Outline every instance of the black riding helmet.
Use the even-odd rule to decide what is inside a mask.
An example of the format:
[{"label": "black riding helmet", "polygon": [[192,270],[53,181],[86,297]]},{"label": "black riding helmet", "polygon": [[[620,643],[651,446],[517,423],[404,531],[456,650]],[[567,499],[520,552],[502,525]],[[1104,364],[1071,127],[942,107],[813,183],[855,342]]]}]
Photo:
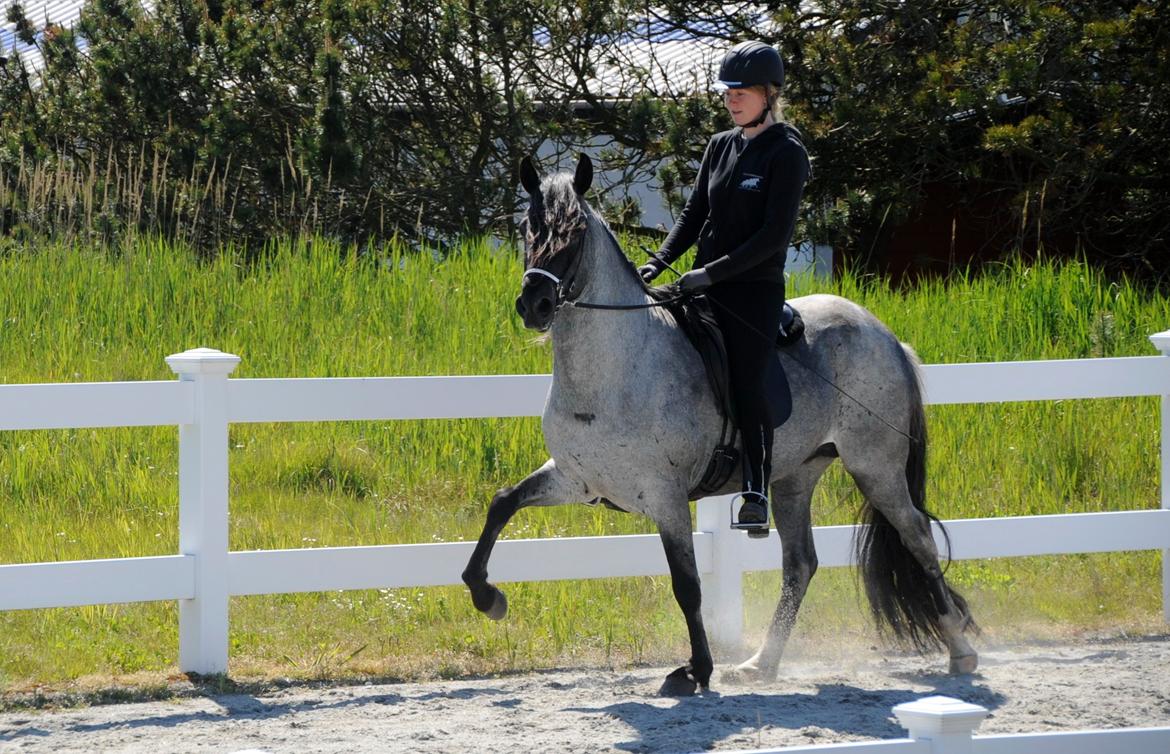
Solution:
[{"label": "black riding helmet", "polygon": [[[717,84],[720,89],[742,88],[772,84],[779,90],[784,84],[784,69],[782,60],[777,50],[771,46],[757,41],[748,41],[737,44],[725,54],[720,67]],[[771,108],[771,96],[759,116],[745,126],[754,127],[764,123]]]},{"label": "black riding helmet", "polygon": [[740,88],[771,83],[782,89],[784,81],[784,69],[783,62],[777,50],[772,46],[756,41],[746,41],[733,46],[723,57],[718,76],[718,83],[725,88]]}]

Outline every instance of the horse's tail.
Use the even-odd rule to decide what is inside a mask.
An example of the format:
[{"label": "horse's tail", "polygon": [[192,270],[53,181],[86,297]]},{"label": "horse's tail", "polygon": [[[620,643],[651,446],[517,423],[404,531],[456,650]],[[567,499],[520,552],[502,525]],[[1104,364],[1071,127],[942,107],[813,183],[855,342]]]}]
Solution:
[{"label": "horse's tail", "polygon": [[[965,599],[948,585],[935,583],[903,542],[899,533],[883,514],[867,501],[859,513],[860,523],[865,524],[855,539],[856,556],[873,616],[879,628],[921,651],[938,648],[942,639],[937,589],[941,586],[947,590],[954,606],[969,620],[970,613]],[[906,480],[912,504],[932,522],[940,525],[947,545],[947,560],[950,561],[950,539],[938,518],[927,510],[925,503],[927,447],[927,426],[916,357],[908,346],[901,346],[901,359],[908,385],[910,409],[908,428],[910,446],[905,468]]]}]

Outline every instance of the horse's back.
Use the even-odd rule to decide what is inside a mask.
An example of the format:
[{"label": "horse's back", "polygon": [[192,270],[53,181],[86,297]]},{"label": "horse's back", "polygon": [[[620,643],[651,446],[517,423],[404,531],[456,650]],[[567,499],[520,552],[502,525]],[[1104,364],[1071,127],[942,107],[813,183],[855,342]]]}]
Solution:
[{"label": "horse's back", "polygon": [[858,329],[877,326],[888,333],[889,331],[868,309],[846,298],[831,294],[811,294],[788,300],[791,306],[797,310],[805,321],[806,328],[821,331],[847,329],[853,328]]},{"label": "horse's back", "polygon": [[[888,327],[866,308],[846,298],[829,294],[814,294],[791,299],[790,304],[800,313],[805,325],[804,344],[806,349],[832,362],[841,362],[842,368],[860,358],[873,365],[902,363],[904,347]],[[864,363],[853,366],[864,368]]]},{"label": "horse's back", "polygon": [[842,297],[826,294],[816,294],[791,299],[790,304],[800,312],[805,326],[804,336],[797,344],[781,351],[781,359],[792,388],[795,423],[805,426],[788,428],[809,435],[805,442],[854,444],[845,438],[864,443],[876,440],[879,434],[883,445],[890,435],[872,418],[874,414],[900,425],[905,423],[912,405],[918,398],[914,357],[885,324],[863,306]]}]

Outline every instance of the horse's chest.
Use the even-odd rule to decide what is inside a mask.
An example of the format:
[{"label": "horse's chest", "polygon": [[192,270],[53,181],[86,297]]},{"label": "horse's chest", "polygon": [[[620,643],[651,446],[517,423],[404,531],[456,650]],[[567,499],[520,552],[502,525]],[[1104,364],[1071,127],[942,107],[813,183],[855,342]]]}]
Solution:
[{"label": "horse's chest", "polygon": [[544,415],[543,428],[546,442],[551,455],[561,464],[563,459],[583,472],[590,469],[610,471],[625,458],[637,453],[636,440],[622,423],[614,421],[612,417],[586,408],[582,410],[551,412]]},{"label": "horse's chest", "polygon": [[665,491],[687,490],[700,476],[698,444],[695,428],[676,422],[663,422],[663,417],[651,415],[634,407],[626,406],[621,410],[600,411],[581,405],[557,408],[555,402],[551,402],[543,418],[544,435],[549,452],[560,468],[587,486],[590,495],[608,498],[630,512],[650,513],[645,506]]},{"label": "horse's chest", "polygon": [[543,421],[543,430],[550,455],[557,461],[558,466],[584,482],[598,494],[610,494],[619,489],[627,489],[652,462],[642,437],[635,431],[639,423],[635,418],[578,406],[546,412]]}]

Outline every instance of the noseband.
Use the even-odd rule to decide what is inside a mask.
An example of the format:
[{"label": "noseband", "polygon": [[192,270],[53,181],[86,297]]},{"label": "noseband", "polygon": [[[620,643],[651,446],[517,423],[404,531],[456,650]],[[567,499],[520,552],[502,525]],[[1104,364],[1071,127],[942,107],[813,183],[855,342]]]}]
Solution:
[{"label": "noseband", "polygon": [[587,231],[582,231],[579,238],[572,245],[573,259],[565,273],[567,280],[563,280],[545,268],[534,266],[529,268],[523,273],[522,282],[532,275],[542,276],[552,281],[556,292],[555,309],[559,310],[563,305],[574,305],[580,292],[575,296],[571,294],[581,263],[584,242]]}]

